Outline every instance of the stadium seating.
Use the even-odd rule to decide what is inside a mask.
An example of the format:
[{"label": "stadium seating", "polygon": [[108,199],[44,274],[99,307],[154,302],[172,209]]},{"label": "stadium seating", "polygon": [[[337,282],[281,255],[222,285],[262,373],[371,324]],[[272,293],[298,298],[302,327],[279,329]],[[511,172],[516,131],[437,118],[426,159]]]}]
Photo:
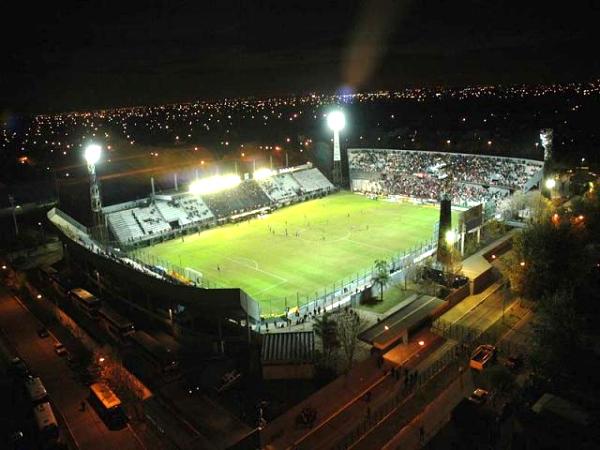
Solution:
[{"label": "stadium seating", "polygon": [[282,203],[297,198],[301,191],[299,184],[294,179],[290,174],[284,173],[258,181],[259,184],[268,196],[274,201],[278,203]]},{"label": "stadium seating", "polygon": [[215,218],[224,219],[237,215],[284,203],[308,193],[327,192],[333,190],[333,185],[316,169],[312,168],[291,173],[278,174],[262,181],[245,180],[236,187],[215,193],[198,196],[186,193],[177,193],[173,195],[158,195],[152,198],[107,207],[105,212],[111,232],[121,244],[127,244],[162,236],[174,230],[188,226],[213,223]]},{"label": "stadium seating", "polygon": [[203,195],[202,198],[216,217],[221,218],[225,218],[233,215],[255,210],[271,205],[271,200],[254,180],[248,180],[243,182],[234,188],[212,194]]},{"label": "stadium seating", "polygon": [[450,194],[454,204],[467,206],[483,202],[494,202],[510,194],[512,190],[522,189],[530,185],[529,180],[541,171],[542,163],[538,161],[487,156],[401,150],[351,149],[349,153],[349,164],[353,190],[389,195],[402,195],[414,198],[437,201],[442,192]]},{"label": "stadium seating", "polygon": [[133,214],[137,222],[144,231],[146,235],[154,235],[163,233],[171,230],[171,228],[167,222],[163,219],[158,210],[154,205],[141,208],[137,208],[133,210]]},{"label": "stadium seating", "polygon": [[172,224],[176,227],[181,227],[195,223],[202,223],[214,217],[206,205],[200,198],[189,195],[185,195],[166,201],[157,199],[155,202],[156,207],[167,223]]},{"label": "stadium seating", "polygon": [[140,239],[144,236],[144,232],[140,227],[134,218],[132,210],[128,210],[126,211],[121,211],[109,214],[108,217],[108,221],[109,227],[118,240],[123,243],[129,242]]},{"label": "stadium seating", "polygon": [[324,192],[333,190],[334,188],[330,181],[316,168],[313,168],[292,173],[292,176],[299,185],[303,193],[314,193],[320,191]]}]

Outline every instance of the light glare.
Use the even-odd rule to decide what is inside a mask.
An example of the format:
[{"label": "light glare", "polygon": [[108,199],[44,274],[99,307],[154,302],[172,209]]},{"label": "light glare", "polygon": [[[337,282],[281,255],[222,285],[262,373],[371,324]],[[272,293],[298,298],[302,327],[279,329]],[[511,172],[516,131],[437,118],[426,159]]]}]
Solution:
[{"label": "light glare", "polygon": [[86,147],[85,151],[84,156],[87,162],[87,163],[92,165],[96,163],[97,163],[100,158],[101,154],[101,146],[96,144],[91,144]]},{"label": "light glare", "polygon": [[456,233],[452,230],[448,230],[445,235],[445,238],[448,245],[453,245],[456,241],[456,237],[457,239]]},{"label": "light glare", "polygon": [[198,195],[213,193],[233,188],[240,184],[241,180],[239,176],[235,175],[220,175],[210,177],[193,181],[189,186],[189,191],[191,194]]},{"label": "light glare", "polygon": [[327,115],[327,123],[330,129],[334,131],[338,131],[342,130],[345,126],[345,115],[340,111],[333,111]]},{"label": "light glare", "polygon": [[256,170],[253,174],[253,179],[258,180],[262,180],[271,177],[273,174],[272,170],[268,168],[263,168]]}]

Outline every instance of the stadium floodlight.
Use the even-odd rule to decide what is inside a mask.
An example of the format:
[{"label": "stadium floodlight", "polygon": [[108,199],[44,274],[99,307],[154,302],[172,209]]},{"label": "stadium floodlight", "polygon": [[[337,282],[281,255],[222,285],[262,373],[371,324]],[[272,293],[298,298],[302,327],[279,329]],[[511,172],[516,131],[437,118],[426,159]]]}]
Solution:
[{"label": "stadium floodlight", "polygon": [[270,177],[273,175],[273,171],[271,169],[267,168],[261,168],[254,171],[253,175],[253,179],[256,180],[262,180]]},{"label": "stadium floodlight", "polygon": [[337,132],[341,131],[345,126],[345,114],[341,111],[338,110],[330,112],[327,116],[327,122],[328,126],[332,131]]},{"label": "stadium floodlight", "polygon": [[551,178],[550,178],[545,181],[545,187],[550,190],[555,188],[556,184],[556,183],[555,179]]},{"label": "stadium floodlight", "polygon": [[97,144],[90,144],[85,148],[84,157],[89,165],[95,165],[99,161],[102,151],[101,146]]},{"label": "stadium floodlight", "polygon": [[188,189],[191,194],[198,195],[214,193],[233,188],[241,183],[240,176],[231,174],[233,175],[218,175],[196,180],[191,183],[190,184]]},{"label": "stadium floodlight", "polygon": [[339,132],[345,127],[345,116],[343,112],[339,110],[333,110],[327,116],[327,125],[332,130],[334,135],[333,138],[333,168],[332,175],[334,184],[339,185],[342,183],[341,156]]},{"label": "stadium floodlight", "polygon": [[104,231],[102,213],[102,208],[99,185],[96,174],[95,164],[99,161],[102,153],[102,149],[100,145],[93,143],[87,145],[84,151],[84,157],[87,163],[90,187],[90,196],[93,224],[93,228],[97,238],[101,243],[104,239]]},{"label": "stadium floodlight", "polygon": [[456,232],[453,230],[448,230],[445,234],[445,239],[447,244],[451,246],[452,245],[456,242],[457,236]]}]

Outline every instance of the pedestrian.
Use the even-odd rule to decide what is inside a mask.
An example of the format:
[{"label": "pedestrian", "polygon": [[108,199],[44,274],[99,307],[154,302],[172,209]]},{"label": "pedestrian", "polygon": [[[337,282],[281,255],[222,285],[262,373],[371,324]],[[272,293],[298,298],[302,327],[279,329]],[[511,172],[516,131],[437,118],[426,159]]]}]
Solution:
[{"label": "pedestrian", "polygon": [[419,430],[419,439],[421,444],[424,444],[425,438],[425,431],[423,426],[421,426]]},{"label": "pedestrian", "polygon": [[86,407],[86,405],[85,401],[81,401],[81,410],[82,412],[85,411]]}]

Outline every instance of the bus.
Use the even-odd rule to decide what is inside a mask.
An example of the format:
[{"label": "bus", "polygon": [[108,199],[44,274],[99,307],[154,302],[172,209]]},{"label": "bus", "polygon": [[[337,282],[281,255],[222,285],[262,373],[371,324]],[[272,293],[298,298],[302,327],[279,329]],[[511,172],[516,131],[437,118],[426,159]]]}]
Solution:
[{"label": "bus", "polygon": [[137,331],[130,336],[135,345],[150,362],[157,366],[163,375],[169,377],[176,377],[178,374],[179,365],[172,351],[164,346],[154,338],[148,334],[142,331]]},{"label": "bus", "polygon": [[105,422],[110,429],[122,428],[126,422],[126,417],[120,400],[116,394],[104,383],[95,383],[90,386],[90,404],[95,408],[99,415]]},{"label": "bus", "polygon": [[48,401],[48,395],[46,390],[40,378],[38,377],[29,377],[25,382],[25,387],[29,397],[33,404],[37,404]]},{"label": "bus", "polygon": [[74,288],[69,293],[69,297],[74,304],[91,318],[93,319],[97,318],[98,312],[100,308],[101,304],[101,300],[86,290],[81,288]]},{"label": "bus", "polygon": [[98,312],[100,323],[111,337],[117,342],[123,344],[128,342],[128,337],[132,335],[135,331],[133,323],[110,308],[105,305],[100,308]]},{"label": "bus", "polygon": [[38,432],[38,434],[42,441],[53,441],[59,439],[59,430],[57,421],[49,402],[44,402],[34,407],[34,417]]}]

